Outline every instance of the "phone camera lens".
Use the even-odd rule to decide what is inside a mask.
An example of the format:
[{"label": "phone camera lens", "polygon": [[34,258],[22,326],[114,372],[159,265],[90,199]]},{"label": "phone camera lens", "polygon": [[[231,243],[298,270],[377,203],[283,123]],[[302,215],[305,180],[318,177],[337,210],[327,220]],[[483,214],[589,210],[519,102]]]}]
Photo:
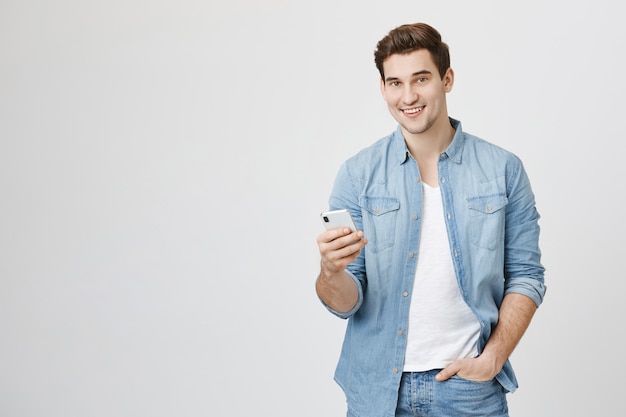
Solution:
[{"label": "phone camera lens", "polygon": [[324,223],[325,222],[329,222],[329,220],[327,216],[323,216]]}]

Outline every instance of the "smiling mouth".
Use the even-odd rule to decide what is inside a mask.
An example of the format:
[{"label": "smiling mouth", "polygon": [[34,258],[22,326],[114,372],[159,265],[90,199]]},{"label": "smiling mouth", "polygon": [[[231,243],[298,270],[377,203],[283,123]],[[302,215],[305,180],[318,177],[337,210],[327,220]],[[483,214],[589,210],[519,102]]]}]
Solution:
[{"label": "smiling mouth", "polygon": [[424,109],[424,106],[420,106],[422,107],[414,107],[406,109],[402,109],[402,111],[403,113],[411,115],[419,113]]}]

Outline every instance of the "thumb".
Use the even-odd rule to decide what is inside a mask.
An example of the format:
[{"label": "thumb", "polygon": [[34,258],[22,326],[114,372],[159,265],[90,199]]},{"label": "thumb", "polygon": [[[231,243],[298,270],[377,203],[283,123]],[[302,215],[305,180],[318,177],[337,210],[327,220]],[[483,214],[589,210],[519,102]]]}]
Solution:
[{"label": "thumb", "polygon": [[453,362],[453,363],[449,365],[440,371],[434,378],[438,381],[444,381],[457,374],[460,369],[460,367],[457,362]]}]

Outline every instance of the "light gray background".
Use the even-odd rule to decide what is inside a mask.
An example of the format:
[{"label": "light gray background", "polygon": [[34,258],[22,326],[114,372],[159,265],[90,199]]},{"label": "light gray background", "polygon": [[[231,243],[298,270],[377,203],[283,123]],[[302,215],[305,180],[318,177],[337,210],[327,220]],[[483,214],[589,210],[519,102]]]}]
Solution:
[{"label": "light gray background", "polygon": [[319,218],[340,162],[396,127],[380,95],[372,54],[376,41],[398,24],[425,20],[439,29],[450,46],[457,81],[449,99],[450,114],[462,120],[465,129],[517,153],[525,161],[543,218],[541,238],[549,293],[513,357],[521,388],[509,398],[512,417],[597,415],[600,404],[606,405],[605,416],[621,415],[624,366],[624,211],[624,46],[626,39],[623,18],[614,1],[459,1],[453,2],[269,1],[60,0],[0,1],[0,413],[3,417],[144,416],[343,416],[345,411],[344,396],[332,380],[345,324],[322,308],[312,290],[319,260],[315,240],[322,227]]}]

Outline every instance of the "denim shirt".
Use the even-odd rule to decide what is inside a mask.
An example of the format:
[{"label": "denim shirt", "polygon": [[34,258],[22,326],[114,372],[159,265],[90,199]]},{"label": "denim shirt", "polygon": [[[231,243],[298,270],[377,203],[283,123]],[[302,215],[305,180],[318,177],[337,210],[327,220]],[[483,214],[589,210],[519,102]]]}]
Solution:
[{"label": "denim shirt", "polygon": [[[418,167],[408,150],[399,126],[395,132],[364,149],[343,163],[338,172],[329,201],[330,209],[349,209],[359,230],[363,230],[368,243],[357,258],[346,270],[353,278],[359,290],[358,302],[350,312],[340,313],[325,306],[335,315],[348,319],[345,337],[334,378],[344,391],[349,409],[355,416],[366,417],[394,416],[406,347],[410,299],[416,268],[422,213],[422,185]],[[527,175],[519,158],[506,150],[463,131],[460,122],[451,118],[450,122],[456,131],[451,144],[438,158],[438,175],[451,254],[461,295],[482,327],[477,350],[482,351],[498,319],[499,307],[505,294],[518,293],[530,297],[539,307],[545,294],[544,274],[538,242],[540,230],[534,196]],[[508,360],[496,378],[507,392],[513,392],[519,385]]]}]

